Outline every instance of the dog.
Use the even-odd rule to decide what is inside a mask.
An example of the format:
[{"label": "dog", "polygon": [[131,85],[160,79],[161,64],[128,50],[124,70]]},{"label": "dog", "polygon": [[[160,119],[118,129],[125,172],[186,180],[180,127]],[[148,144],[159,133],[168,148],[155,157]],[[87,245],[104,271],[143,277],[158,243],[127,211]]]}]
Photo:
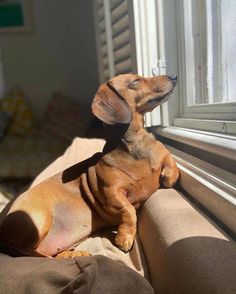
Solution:
[{"label": "dog", "polygon": [[115,77],[100,86],[92,102],[92,113],[104,123],[106,134],[106,142],[104,150],[81,163],[77,163],[73,166],[39,184],[20,195],[12,204],[0,228],[0,242],[6,246],[27,255],[66,258],[77,256],[89,255],[89,253],[70,249],[76,244],[101,229],[110,226],[118,226],[115,242],[120,249],[126,252],[130,250],[135,239],[137,218],[136,211],[161,185],[165,187],[173,187],[179,176],[179,171],[175,162],[168,150],[148,132],[144,128],[144,114],[151,111],[168,99],[177,82],[177,75],[164,75],[148,78],[133,74],[124,74]]}]

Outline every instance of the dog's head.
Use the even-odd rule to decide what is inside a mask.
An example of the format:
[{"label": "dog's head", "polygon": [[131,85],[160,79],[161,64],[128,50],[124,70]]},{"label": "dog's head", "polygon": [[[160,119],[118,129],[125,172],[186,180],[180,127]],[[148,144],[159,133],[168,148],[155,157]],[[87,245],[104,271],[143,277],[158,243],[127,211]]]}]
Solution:
[{"label": "dog's head", "polygon": [[143,115],[147,112],[149,112],[167,100],[169,96],[172,92],[177,82],[177,76],[175,75],[167,76],[169,75],[163,75],[149,78],[145,78],[134,74],[124,74],[122,75],[118,75],[99,87],[98,91],[95,96],[92,105],[92,111],[100,120],[110,125],[121,124],[127,124],[131,122],[133,113],[137,112]]}]

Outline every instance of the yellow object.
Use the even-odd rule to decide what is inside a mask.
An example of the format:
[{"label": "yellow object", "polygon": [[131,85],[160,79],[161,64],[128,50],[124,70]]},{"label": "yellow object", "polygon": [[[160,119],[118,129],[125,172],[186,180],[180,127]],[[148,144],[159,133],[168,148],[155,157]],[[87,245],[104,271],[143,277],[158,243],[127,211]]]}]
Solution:
[{"label": "yellow object", "polygon": [[11,119],[8,129],[8,133],[19,135],[27,135],[31,133],[32,131],[32,113],[25,99],[25,95],[24,95],[23,91],[22,91],[18,89],[14,89],[9,93],[7,97],[0,100],[0,109],[6,112],[10,115]]}]

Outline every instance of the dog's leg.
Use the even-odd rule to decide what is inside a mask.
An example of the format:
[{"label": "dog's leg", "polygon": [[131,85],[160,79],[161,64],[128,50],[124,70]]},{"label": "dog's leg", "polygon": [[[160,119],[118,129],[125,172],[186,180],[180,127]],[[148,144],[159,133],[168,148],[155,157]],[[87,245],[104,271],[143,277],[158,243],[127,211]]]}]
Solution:
[{"label": "dog's leg", "polygon": [[106,197],[107,201],[104,206],[106,210],[115,215],[119,217],[119,225],[116,237],[115,242],[119,247],[122,250],[126,252],[130,250],[133,244],[135,238],[136,232],[136,226],[137,220],[136,211],[134,207],[130,203],[125,193],[123,187],[111,186],[106,189]]},{"label": "dog's leg", "polygon": [[169,188],[173,187],[177,180],[178,180],[179,174],[179,170],[174,159],[173,158],[169,152],[165,157],[163,161],[163,164],[161,173],[162,183],[164,187]]},{"label": "dog's leg", "polygon": [[0,228],[0,242],[11,248],[21,251],[26,255],[28,254],[34,256],[41,255],[41,253],[36,250],[37,246],[47,233],[51,224],[51,217],[47,215],[47,213],[39,210],[35,210],[31,209],[28,213],[20,209],[13,211],[7,215],[2,224]]},{"label": "dog's leg", "polygon": [[136,224],[137,220],[136,211],[134,207],[128,202],[129,203],[129,207],[123,207],[120,212],[121,212],[121,223],[119,226],[117,234],[115,240],[116,244],[125,252],[130,250],[133,244],[135,238],[136,232]]}]

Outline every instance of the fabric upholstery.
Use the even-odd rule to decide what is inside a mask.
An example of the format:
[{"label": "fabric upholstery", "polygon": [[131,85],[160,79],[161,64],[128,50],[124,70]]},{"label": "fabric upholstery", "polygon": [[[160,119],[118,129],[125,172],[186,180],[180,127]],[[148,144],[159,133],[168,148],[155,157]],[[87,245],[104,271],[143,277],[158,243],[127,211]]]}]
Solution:
[{"label": "fabric upholstery", "polygon": [[67,141],[59,139],[55,137],[44,136],[37,134],[28,137],[12,135],[8,134],[4,138],[0,145],[0,178],[28,178],[33,179],[54,160],[63,153],[68,145]]},{"label": "fabric upholstery", "polygon": [[55,160],[55,161],[39,174],[32,184],[32,186],[34,186],[39,183],[48,178],[56,174],[73,165],[78,162],[82,161],[88,158],[97,152],[101,152],[105,143],[105,141],[101,139],[93,139],[79,138],[75,138],[72,143],[66,150],[64,154]]},{"label": "fabric upholstery", "polygon": [[33,119],[32,113],[30,108],[27,103],[25,95],[23,91],[19,89],[13,89],[6,97],[0,100],[0,109],[8,114],[11,119],[9,122],[8,128],[8,132],[15,135],[27,135],[31,133],[33,129],[32,127]]},{"label": "fabric upholstery", "polygon": [[143,246],[149,269],[150,276],[152,284],[158,294],[176,294],[180,293],[193,294],[223,294],[231,294],[236,293],[236,244],[225,235],[208,219],[195,208],[188,201],[183,195],[172,189],[160,190],[151,196],[140,211],[138,219],[139,221],[138,225],[139,237]]},{"label": "fabric upholstery", "polygon": [[[126,264],[142,274],[146,275],[149,270],[151,281],[157,293],[170,294],[187,293],[185,294],[218,293],[235,293],[236,285],[234,277],[236,276],[236,252],[235,243],[226,236],[204,215],[199,211],[180,193],[172,189],[161,189],[156,192],[145,204],[138,213],[138,230],[139,236],[142,246],[137,246],[137,241],[129,256],[120,251],[113,245],[108,236],[98,236],[93,240],[89,239],[80,245],[80,249],[84,249],[88,248],[94,254],[99,253],[117,260],[121,260]],[[96,152],[101,151],[104,144],[104,140],[96,139],[84,139],[76,138],[63,156],[46,169],[35,181],[33,185],[58,172],[78,161],[84,160]],[[143,256],[142,248],[143,248],[146,259]]]},{"label": "fabric upholstery", "polygon": [[[87,240],[79,245],[81,249],[89,249],[94,254],[102,254],[124,263],[143,275],[147,276],[147,266],[145,261],[147,261],[151,282],[155,289],[155,293],[162,294],[223,294],[231,294],[236,293],[236,248],[235,242],[231,240],[203,214],[197,209],[180,193],[172,189],[159,190],[153,195],[150,198],[140,210],[138,216],[138,234],[146,259],[144,258],[142,250],[137,239],[134,247],[129,254],[125,254],[117,249],[112,242],[112,233],[96,236]],[[52,175],[57,173],[77,162],[87,158],[96,152],[101,151],[104,144],[104,140],[94,139],[84,139],[76,138],[66,152],[37,177],[33,184],[35,185]]]},{"label": "fabric upholstery", "polygon": [[5,135],[9,124],[11,119],[10,115],[5,111],[0,109],[0,142],[4,136]]},{"label": "fabric upholstery", "polygon": [[112,260],[102,256],[82,257],[78,257],[73,259],[61,260],[33,257],[23,257],[13,258],[0,253],[0,260],[1,264],[0,273],[0,294],[11,294],[26,293],[43,294],[47,293],[54,294],[64,293],[89,294],[105,293],[114,294],[126,293],[135,294],[153,294],[154,292],[152,288],[148,282],[134,271],[123,265]]}]

